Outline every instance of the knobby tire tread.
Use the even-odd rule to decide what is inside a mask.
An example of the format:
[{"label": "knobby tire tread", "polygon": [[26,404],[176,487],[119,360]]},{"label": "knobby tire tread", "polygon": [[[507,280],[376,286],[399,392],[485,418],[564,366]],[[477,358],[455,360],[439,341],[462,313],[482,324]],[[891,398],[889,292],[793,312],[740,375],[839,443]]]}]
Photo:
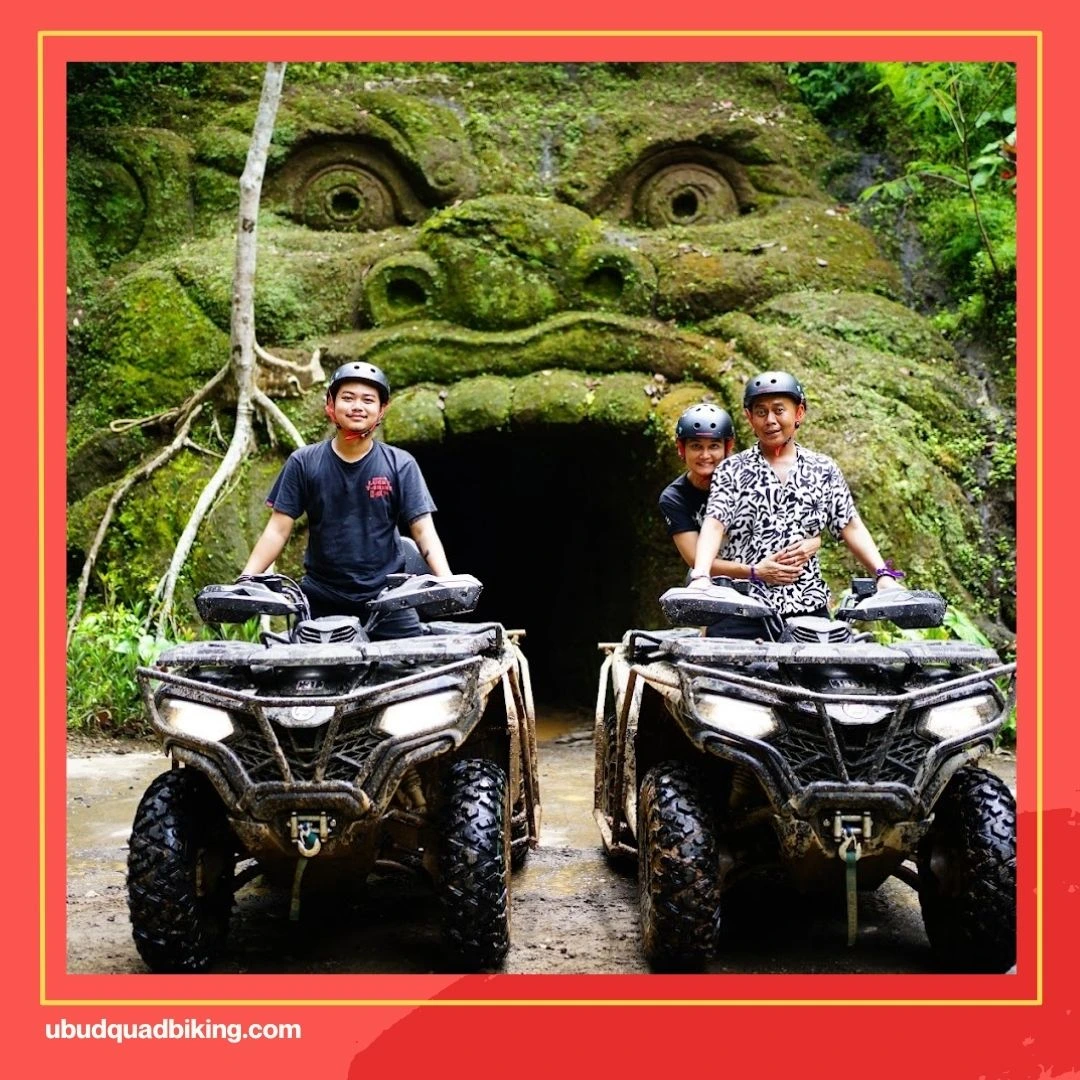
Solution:
[{"label": "knobby tire tread", "polygon": [[[951,970],[978,972],[1004,972],[1016,962],[1016,806],[1011,791],[1001,779],[981,768],[964,768],[957,772],[934,807],[935,820],[918,851],[919,895],[927,936],[940,962]],[[935,853],[944,867],[932,865]]]},{"label": "knobby tire tread", "polygon": [[465,972],[497,967],[506,957],[510,941],[510,859],[507,780],[504,771],[491,761],[470,758],[452,764],[444,786],[444,814],[439,862],[440,874],[439,898],[444,936],[456,964]]},{"label": "knobby tire tread", "polygon": [[718,875],[718,851],[710,807],[693,772],[683,765],[670,763],[653,768],[646,774],[638,797],[638,875],[643,947],[647,961],[655,970],[699,970],[716,949],[720,925],[720,893]]},{"label": "knobby tire tread", "polygon": [[[188,768],[164,772],[149,785],[137,809],[129,843],[127,885],[133,939],[142,958],[154,972],[192,972],[205,970],[221,952],[227,935],[233,897],[231,885],[235,863],[224,812],[216,793],[202,775]],[[213,880],[204,884],[203,895],[199,895],[199,858],[203,852],[210,852]]]}]

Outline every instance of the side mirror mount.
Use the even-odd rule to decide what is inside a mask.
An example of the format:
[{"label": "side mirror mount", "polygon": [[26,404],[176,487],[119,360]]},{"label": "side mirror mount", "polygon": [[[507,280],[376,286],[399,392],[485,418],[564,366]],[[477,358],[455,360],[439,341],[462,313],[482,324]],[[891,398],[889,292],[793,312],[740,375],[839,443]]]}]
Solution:
[{"label": "side mirror mount", "polygon": [[772,615],[771,608],[753,596],[745,595],[729,584],[715,584],[720,581],[731,582],[726,578],[713,578],[713,583],[708,589],[672,588],[661,595],[659,602],[665,615],[673,626],[695,626],[708,625],[724,615],[733,615],[752,620],[768,620]]},{"label": "side mirror mount", "polygon": [[481,582],[472,575],[462,574],[439,578],[428,575],[408,575],[402,583],[388,588],[368,603],[372,618],[396,610],[414,607],[421,618],[428,619],[454,614],[465,614],[475,609],[483,587]]},{"label": "side mirror mount", "polygon": [[211,625],[230,623],[241,623],[261,615],[300,617],[306,614],[306,604],[292,596],[272,588],[265,583],[255,579],[246,579],[233,584],[209,585],[200,590],[195,599],[196,608],[203,621]]},{"label": "side mirror mount", "polygon": [[939,627],[943,624],[947,603],[943,596],[931,590],[909,590],[905,588],[897,588],[879,592],[873,590],[862,598],[852,583],[855,602],[836,611],[836,619],[848,621],[889,621],[901,629],[918,629]]}]

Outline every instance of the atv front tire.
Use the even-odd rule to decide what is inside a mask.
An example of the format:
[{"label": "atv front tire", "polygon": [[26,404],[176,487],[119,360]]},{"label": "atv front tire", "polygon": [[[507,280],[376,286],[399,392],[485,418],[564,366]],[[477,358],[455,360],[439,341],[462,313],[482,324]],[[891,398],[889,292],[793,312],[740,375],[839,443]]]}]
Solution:
[{"label": "atv front tire", "polygon": [[925,928],[931,945],[942,965],[951,971],[1004,973],[1016,962],[1016,803],[1007,785],[993,774],[979,768],[963,768],[954,775],[934,808],[935,820],[920,846],[917,859],[919,896]]},{"label": "atv front tire", "polygon": [[700,970],[716,948],[720,923],[718,847],[707,803],[692,772],[682,764],[668,763],[653,768],[646,774],[638,796],[638,886],[643,947],[647,962],[656,970],[681,971]]},{"label": "atv front tire", "polygon": [[469,971],[498,967],[508,953],[510,937],[510,839],[508,783],[504,771],[491,761],[467,758],[452,764],[444,784],[438,891],[444,937],[458,970]]},{"label": "atv front tire", "polygon": [[162,773],[149,785],[137,809],[129,843],[127,886],[130,918],[135,945],[141,957],[154,972],[196,972],[206,969],[219,954],[227,936],[232,901],[235,857],[223,805],[207,779],[194,769],[182,768]]}]

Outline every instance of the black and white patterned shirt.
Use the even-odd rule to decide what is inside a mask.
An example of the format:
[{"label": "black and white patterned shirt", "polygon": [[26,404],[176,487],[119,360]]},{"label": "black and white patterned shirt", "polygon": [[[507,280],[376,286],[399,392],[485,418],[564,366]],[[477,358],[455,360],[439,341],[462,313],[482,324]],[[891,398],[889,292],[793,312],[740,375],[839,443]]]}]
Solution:
[{"label": "black and white patterned shirt", "polygon": [[[857,514],[853,499],[840,469],[831,458],[796,445],[796,459],[785,481],[780,481],[757,445],[720,462],[713,475],[705,514],[722,522],[725,532],[720,557],[752,565],[792,543],[818,535],[826,528],[839,539],[842,530]],[[796,582],[786,585],[753,584],[752,593],[783,615],[811,612],[829,605],[830,596],[815,553]]]}]

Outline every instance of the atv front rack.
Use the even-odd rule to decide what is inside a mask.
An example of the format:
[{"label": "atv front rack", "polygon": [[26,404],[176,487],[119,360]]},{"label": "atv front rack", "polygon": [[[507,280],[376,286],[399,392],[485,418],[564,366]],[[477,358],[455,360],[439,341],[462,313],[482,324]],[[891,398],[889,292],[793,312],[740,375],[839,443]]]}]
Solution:
[{"label": "atv front rack", "polygon": [[[686,733],[703,751],[752,766],[776,805],[787,803],[804,818],[849,802],[857,789],[859,804],[894,818],[926,816],[952,772],[938,768],[947,760],[973,760],[989,748],[1015,697],[1015,663],[1001,664],[995,652],[974,646],[934,651],[936,660],[981,661],[987,666],[902,692],[814,691],[796,681],[782,681],[786,664],[839,663],[835,650],[828,646],[799,646],[782,645],[769,647],[776,677],[680,660],[674,663],[682,701],[691,703],[701,691],[754,701],[780,710],[786,719],[781,732],[765,740],[738,738],[694,723],[687,714],[680,719]],[[911,714],[963,698],[980,689],[993,697],[997,707],[996,719],[928,747]],[[829,712],[836,707],[851,706],[887,709],[885,728],[867,742],[861,725],[838,723]],[[893,659],[909,660],[904,650],[867,645],[857,660],[848,645],[841,660],[846,668],[882,663],[881,652]],[[746,651],[760,662],[762,649]],[[648,679],[648,669],[637,669]],[[1007,679],[1005,691],[997,684]]]},{"label": "atv front rack", "polygon": [[[499,678],[505,667],[506,636],[500,623],[446,625],[434,633],[390,641],[341,644],[255,644],[231,640],[183,644],[164,652],[155,665],[136,669],[152,726],[176,760],[199,767],[208,777],[228,808],[266,821],[286,809],[339,811],[352,819],[383,810],[377,801],[410,766],[450,750],[467,738],[481,717],[475,711],[461,714],[453,726],[416,735],[393,735],[376,728],[373,718],[385,707],[436,691],[459,689],[465,702],[477,698],[477,687]],[[206,739],[171,727],[162,711],[164,699],[171,696],[228,714],[233,731],[220,739]],[[305,687],[319,670],[327,674],[317,689]],[[274,676],[278,672],[299,684],[286,690]]]},{"label": "atv front rack", "polygon": [[[788,805],[804,818],[855,801],[893,820],[924,817],[953,771],[942,764],[974,760],[989,748],[1015,697],[1015,663],[1003,663],[993,649],[961,641],[898,642],[887,646],[863,641],[840,643],[788,643],[741,641],[671,631],[629,631],[624,640],[630,667],[626,698],[635,680],[642,679],[664,697],[687,738],[702,751],[751,768],[768,792],[773,805]],[[735,735],[696,719],[696,697],[703,692],[773,707],[785,719],[777,733],[761,739]],[[996,717],[983,725],[930,746],[918,730],[914,713],[983,691],[995,699]],[[873,683],[892,670],[897,680],[886,677],[872,693],[862,688],[811,689],[800,672],[809,666],[848,669],[857,680],[860,667]],[[831,715],[847,706],[881,708],[883,717],[872,737],[865,723],[840,722]],[[938,675],[924,685],[890,690],[912,668],[935,668]]]},{"label": "atv front rack", "polygon": [[681,634],[677,636],[663,632],[632,631],[628,636],[628,647],[635,660],[666,657],[675,662],[685,661],[710,666],[726,666],[764,663],[780,664],[877,665],[942,663],[981,666],[1001,665],[1000,656],[991,648],[961,641],[933,641],[899,642],[883,645],[874,642],[810,643],[759,642]]},{"label": "atv front rack", "polygon": [[399,664],[432,664],[479,655],[496,655],[503,650],[505,634],[502,624],[432,623],[433,632],[414,637],[374,642],[325,643],[284,643],[273,641],[263,645],[233,640],[218,640],[179,644],[162,653],[151,670],[195,666],[212,668],[233,668],[238,666],[281,667],[323,667],[356,666],[374,663]]}]

